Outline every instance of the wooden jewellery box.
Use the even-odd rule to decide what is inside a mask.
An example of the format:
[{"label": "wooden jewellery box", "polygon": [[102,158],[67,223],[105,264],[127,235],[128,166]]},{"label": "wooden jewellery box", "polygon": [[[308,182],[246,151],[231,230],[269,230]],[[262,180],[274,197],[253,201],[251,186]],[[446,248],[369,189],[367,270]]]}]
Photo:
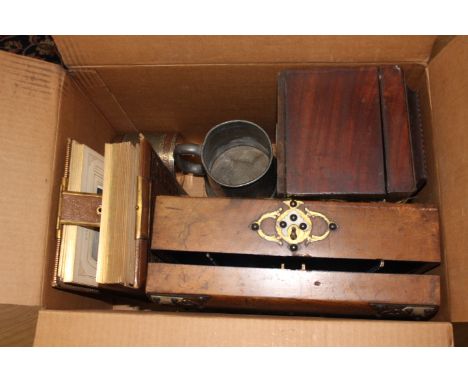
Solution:
[{"label": "wooden jewellery box", "polygon": [[368,66],[347,68],[325,67],[307,70],[288,70],[280,73],[278,87],[278,122],[276,134],[277,152],[277,193],[281,197],[316,198],[374,199],[401,200],[415,195],[426,183],[426,170],[421,121],[417,94],[407,88],[402,70],[397,66]]},{"label": "wooden jewellery box", "polygon": [[432,207],[421,205],[374,203],[320,202],[304,202],[296,200],[205,198],[158,196],[156,201],[152,239],[153,260],[148,267],[146,293],[156,303],[217,310],[222,309],[329,315],[366,316],[413,319],[428,319],[436,313],[440,301],[439,276],[421,274],[440,264],[438,210]]}]

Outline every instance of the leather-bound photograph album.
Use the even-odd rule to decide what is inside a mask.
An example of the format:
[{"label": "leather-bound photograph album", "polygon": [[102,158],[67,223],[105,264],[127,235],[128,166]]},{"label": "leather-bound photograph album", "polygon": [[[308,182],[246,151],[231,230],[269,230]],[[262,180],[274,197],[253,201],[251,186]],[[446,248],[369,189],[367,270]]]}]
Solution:
[{"label": "leather-bound photograph album", "polygon": [[137,143],[127,142],[105,144],[104,157],[87,146],[70,139],[68,143],[64,175],[61,186],[57,227],[57,239],[56,262],[53,286],[68,289],[105,289],[142,290],[145,285],[152,217],[155,196],[160,194],[175,195],[185,194],[183,190],[154,152],[142,134]]}]

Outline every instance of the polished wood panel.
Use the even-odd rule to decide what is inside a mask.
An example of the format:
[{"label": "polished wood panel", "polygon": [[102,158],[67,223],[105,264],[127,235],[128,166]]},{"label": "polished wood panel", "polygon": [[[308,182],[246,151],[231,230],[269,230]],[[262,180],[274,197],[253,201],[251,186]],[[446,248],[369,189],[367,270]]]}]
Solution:
[{"label": "polished wood panel", "polygon": [[413,169],[413,163],[407,101],[406,96],[406,92],[403,74],[401,70],[398,66],[380,67],[380,80],[382,103],[382,126],[384,139],[386,176],[386,181],[387,193],[392,197],[405,196],[409,196],[416,191],[416,184]]},{"label": "polished wood panel", "polygon": [[279,170],[283,172],[278,174],[278,193],[290,195],[336,195],[383,196],[385,192],[385,177],[382,141],[378,71],[376,67],[362,67],[358,68],[324,68],[302,71],[296,70],[283,72],[279,79],[279,107],[277,135]]},{"label": "polished wood panel", "polygon": [[186,296],[188,300],[207,308],[224,308],[257,309],[264,311],[282,311],[330,314],[376,315],[375,304],[381,304],[438,306],[440,302],[439,277],[427,275],[401,275],[308,271],[297,270],[200,266],[174,264],[154,263],[149,265],[146,293],[151,296],[165,295]]},{"label": "polished wood panel", "polygon": [[[410,261],[440,262],[439,226],[437,209],[430,206],[411,204],[320,202],[306,201],[305,206],[310,209],[324,214],[339,227],[324,240],[312,243],[307,246],[301,245],[295,255],[331,258],[364,259],[376,259]],[[152,239],[152,249],[180,251],[234,253],[285,256],[290,256],[291,252],[287,246],[264,240],[256,232],[251,230],[250,225],[266,212],[288,207],[279,200],[271,199],[198,198],[186,197],[158,196],[156,201]],[[314,219],[313,233],[318,234],[327,228],[320,219]],[[266,232],[273,233],[272,221],[264,223]]]},{"label": "polished wood panel", "polygon": [[288,70],[281,73],[278,84],[278,125],[276,139],[278,148],[277,185],[278,194],[285,196],[291,195],[305,198],[334,196],[349,199],[363,199],[378,198],[396,201],[408,198],[418,192],[426,183],[425,155],[418,95],[407,87],[402,67],[389,65],[380,67],[375,66],[347,68],[324,67],[306,70]]},{"label": "polished wood panel", "polygon": [[135,241],[135,245],[137,257],[135,264],[134,288],[143,289],[146,282],[148,258],[150,243],[151,230],[153,214],[151,212],[154,207],[154,200],[157,195],[185,195],[186,193],[163,163],[159,156],[155,153],[147,139],[140,135],[139,140],[141,147],[139,165],[139,176],[143,177],[141,193],[142,209],[137,215],[140,223],[136,226],[140,228]]}]

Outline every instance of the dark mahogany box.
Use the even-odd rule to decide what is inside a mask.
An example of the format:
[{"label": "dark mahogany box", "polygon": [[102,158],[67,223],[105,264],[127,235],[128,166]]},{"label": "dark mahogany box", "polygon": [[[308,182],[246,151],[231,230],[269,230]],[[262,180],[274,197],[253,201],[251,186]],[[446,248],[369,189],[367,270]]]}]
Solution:
[{"label": "dark mahogany box", "polygon": [[279,75],[278,98],[277,154],[278,164],[278,176],[277,191],[279,196],[352,198],[357,199],[376,199],[400,200],[413,196],[424,186],[426,179],[422,130],[419,114],[417,94],[412,92],[406,85],[403,72],[399,66],[368,67],[323,67],[310,70],[285,70]]}]

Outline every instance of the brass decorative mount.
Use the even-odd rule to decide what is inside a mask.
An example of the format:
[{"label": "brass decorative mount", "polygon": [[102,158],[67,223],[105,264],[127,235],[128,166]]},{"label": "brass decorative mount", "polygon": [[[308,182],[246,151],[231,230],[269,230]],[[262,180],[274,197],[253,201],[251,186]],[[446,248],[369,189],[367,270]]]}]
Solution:
[{"label": "brass decorative mount", "polygon": [[[282,245],[285,241],[289,246],[290,250],[294,252],[298,250],[298,245],[304,243],[306,247],[310,243],[323,240],[327,238],[331,232],[337,228],[336,223],[332,222],[328,217],[321,213],[312,211],[305,207],[300,207],[304,204],[302,201],[290,200],[282,201],[288,208],[284,211],[282,206],[277,210],[265,213],[250,225],[251,229],[255,231],[262,239]],[[327,229],[322,235],[312,235],[313,218],[319,218],[324,220],[327,225]],[[266,219],[271,219],[275,220],[275,233],[268,235],[262,228],[262,224]]]}]

